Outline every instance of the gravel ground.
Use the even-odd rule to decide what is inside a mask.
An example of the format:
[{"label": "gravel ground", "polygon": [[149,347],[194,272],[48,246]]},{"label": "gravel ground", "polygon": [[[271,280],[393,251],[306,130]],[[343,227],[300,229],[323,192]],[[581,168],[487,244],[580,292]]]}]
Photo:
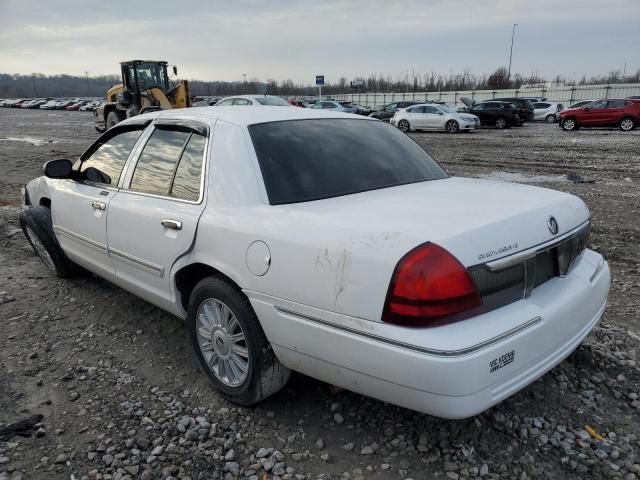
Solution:
[{"label": "gravel ground", "polygon": [[[91,115],[80,112],[47,112],[0,109],[0,266],[0,479],[301,479],[503,479],[556,478],[561,479],[640,478],[640,269],[637,259],[640,254],[640,131],[625,134],[611,129],[562,133],[556,126],[543,124],[504,131],[486,130],[460,135],[412,133],[451,173],[538,184],[577,194],[587,202],[593,213],[592,247],[605,254],[614,273],[610,304],[601,324],[576,352],[540,380],[489,411],[465,421],[441,420],[366,398],[296,374],[281,392],[254,409],[238,408],[219,398],[199,371],[180,320],[95,277],[70,280],[53,279],[28,246],[17,226],[20,185],[39,174],[43,160],[77,156],[95,137]],[[38,414],[22,436],[2,437],[2,427]],[[576,175],[596,183],[572,183],[565,175]]]}]

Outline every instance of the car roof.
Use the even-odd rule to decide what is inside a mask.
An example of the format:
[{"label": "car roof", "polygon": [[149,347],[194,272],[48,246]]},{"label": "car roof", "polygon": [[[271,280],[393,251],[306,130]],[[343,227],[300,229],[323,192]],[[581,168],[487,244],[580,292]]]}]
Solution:
[{"label": "car roof", "polygon": [[303,109],[298,107],[276,106],[265,108],[257,108],[250,106],[212,106],[210,107],[203,107],[158,111],[136,116],[119,123],[120,126],[129,123],[138,123],[147,119],[167,119],[193,121],[199,121],[213,126],[217,120],[225,121],[240,126],[245,126],[262,123],[291,120],[320,119],[330,118],[339,119],[349,119],[371,121],[379,120],[359,115],[339,112],[331,110],[313,109]]},{"label": "car roof", "polygon": [[280,98],[284,99],[285,98],[275,95],[268,95],[252,94],[248,94],[246,95],[235,95],[227,97],[222,98],[221,100],[226,100],[232,98],[241,98],[254,99],[267,97],[268,98]]}]

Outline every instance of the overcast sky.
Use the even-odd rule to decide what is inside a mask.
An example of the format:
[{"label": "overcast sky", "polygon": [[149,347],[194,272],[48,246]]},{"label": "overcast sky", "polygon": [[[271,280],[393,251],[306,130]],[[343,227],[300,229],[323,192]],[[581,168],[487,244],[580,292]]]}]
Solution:
[{"label": "overcast sky", "polygon": [[473,73],[488,73],[508,63],[512,24],[517,22],[512,71],[528,75],[536,72],[550,79],[557,74],[576,79],[623,69],[626,61],[628,72],[640,69],[640,0],[307,0],[128,0],[0,0],[0,73],[18,73],[119,74],[119,61],[131,59],[163,59],[178,65],[180,77],[207,80],[241,80],[243,72],[250,78],[283,80],[289,78],[297,82],[312,83],[316,74],[325,74],[327,81],[379,73],[403,76],[408,72],[462,73],[466,67]]}]

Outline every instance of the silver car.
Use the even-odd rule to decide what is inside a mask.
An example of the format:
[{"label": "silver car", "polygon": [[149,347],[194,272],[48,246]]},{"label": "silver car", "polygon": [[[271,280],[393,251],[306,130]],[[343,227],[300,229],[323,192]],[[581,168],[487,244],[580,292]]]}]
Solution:
[{"label": "silver car", "polygon": [[324,100],[318,102],[311,108],[316,109],[320,109],[337,111],[347,113],[357,113],[357,108],[353,106],[350,102],[342,102],[330,100]]},{"label": "silver car", "polygon": [[565,109],[562,103],[552,102],[533,102],[534,112],[534,121],[544,121],[548,123],[555,123],[559,121],[561,111]]}]

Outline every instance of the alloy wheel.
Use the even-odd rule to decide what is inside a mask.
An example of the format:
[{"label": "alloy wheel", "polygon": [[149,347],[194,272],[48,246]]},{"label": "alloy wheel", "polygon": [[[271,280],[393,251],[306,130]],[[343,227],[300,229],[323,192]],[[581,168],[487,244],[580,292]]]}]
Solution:
[{"label": "alloy wheel", "polygon": [[235,315],[227,305],[217,299],[211,298],[202,302],[197,313],[197,338],[199,347],[208,367],[215,377],[226,386],[233,387],[240,387],[248,377],[250,361],[247,341],[241,326]]},{"label": "alloy wheel", "polygon": [[457,122],[453,120],[449,120],[451,121],[447,122],[446,127],[447,132],[451,133],[455,133],[458,131],[459,127]]},{"label": "alloy wheel", "polygon": [[634,123],[632,119],[626,118],[621,121],[620,126],[621,130],[625,131],[629,131],[633,129],[634,127]]},{"label": "alloy wheel", "polygon": [[562,125],[565,130],[574,130],[576,125],[575,120],[571,119],[566,119],[563,123],[563,125]]}]

